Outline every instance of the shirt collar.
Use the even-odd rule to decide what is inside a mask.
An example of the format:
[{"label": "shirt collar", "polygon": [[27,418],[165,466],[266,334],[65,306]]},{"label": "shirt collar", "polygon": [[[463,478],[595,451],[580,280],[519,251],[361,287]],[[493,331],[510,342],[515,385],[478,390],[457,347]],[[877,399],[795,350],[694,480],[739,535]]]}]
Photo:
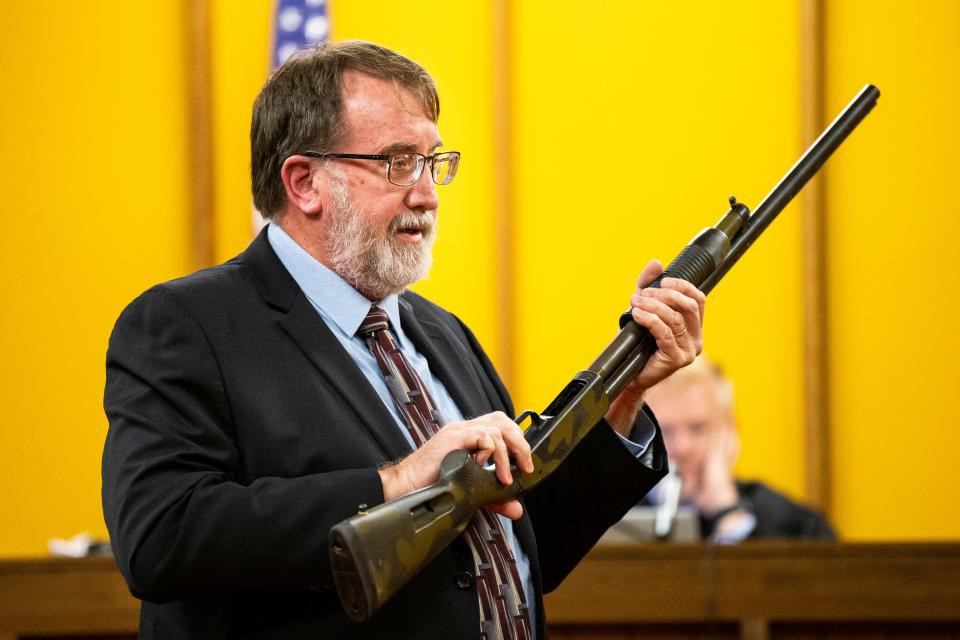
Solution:
[{"label": "shirt collar", "polygon": [[[270,223],[267,232],[269,242],[284,266],[310,301],[347,336],[354,336],[368,313],[373,303],[355,289],[338,275],[313,257],[285,232],[278,224]],[[386,311],[396,333],[401,336],[398,294],[392,294],[375,304]]]}]

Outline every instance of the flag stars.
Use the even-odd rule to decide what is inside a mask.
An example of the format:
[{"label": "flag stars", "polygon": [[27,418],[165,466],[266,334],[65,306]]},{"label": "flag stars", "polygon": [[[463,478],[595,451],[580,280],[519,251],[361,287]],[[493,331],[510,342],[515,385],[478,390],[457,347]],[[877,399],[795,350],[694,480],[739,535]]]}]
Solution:
[{"label": "flag stars", "polygon": [[330,36],[331,26],[328,14],[328,2],[324,0],[279,0],[277,4],[274,27],[275,31],[274,48],[274,67],[279,66],[285,62],[300,49],[319,43],[325,42]]},{"label": "flag stars", "polygon": [[300,28],[303,21],[303,16],[300,10],[296,7],[289,7],[282,10],[278,15],[278,24],[281,30],[288,32],[293,32]]},{"label": "flag stars", "polygon": [[329,22],[325,15],[316,15],[307,20],[304,30],[307,40],[313,42],[318,42],[323,40],[327,37],[329,29]]},{"label": "flag stars", "polygon": [[281,65],[300,48],[296,43],[287,42],[278,46],[277,49],[277,58],[276,62],[277,66]]}]

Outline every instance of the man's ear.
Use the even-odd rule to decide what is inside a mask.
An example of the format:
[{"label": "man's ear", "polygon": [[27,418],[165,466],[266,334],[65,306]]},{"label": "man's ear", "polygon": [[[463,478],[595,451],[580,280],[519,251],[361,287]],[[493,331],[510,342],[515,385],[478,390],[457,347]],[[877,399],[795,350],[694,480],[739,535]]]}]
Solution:
[{"label": "man's ear", "polygon": [[294,206],[309,216],[317,216],[321,214],[323,209],[323,204],[326,200],[328,185],[328,179],[325,173],[319,169],[316,163],[306,156],[298,155],[292,155],[285,160],[281,168],[281,176],[286,192],[288,201]]}]

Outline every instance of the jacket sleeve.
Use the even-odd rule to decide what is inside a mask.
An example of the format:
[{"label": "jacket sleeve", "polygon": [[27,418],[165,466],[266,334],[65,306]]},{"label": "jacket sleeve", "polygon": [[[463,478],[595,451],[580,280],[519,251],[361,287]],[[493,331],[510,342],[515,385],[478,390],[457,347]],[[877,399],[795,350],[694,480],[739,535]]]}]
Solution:
[{"label": "jacket sleeve", "polygon": [[109,342],[104,405],[110,423],[102,461],[102,493],[104,513],[118,564],[134,596],[157,602],[181,599],[195,594],[259,590],[297,591],[327,587],[331,576],[327,551],[327,537],[330,526],[355,513],[359,503],[377,504],[383,501],[381,482],[375,468],[337,471],[293,478],[262,477],[246,485],[237,479],[243,449],[237,444],[230,405],[216,357],[202,329],[170,291],[158,286],[139,297],[121,314]]},{"label": "jacket sleeve", "polygon": [[[557,587],[596,543],[602,535],[659,482],[667,471],[666,452],[658,426],[654,438],[640,458],[633,457],[606,421],[601,421],[563,463],[559,470],[525,497],[537,538],[544,592],[548,593]],[[646,407],[638,416],[637,421],[656,421]]]},{"label": "jacket sleeve", "polygon": [[756,525],[749,538],[779,538],[836,540],[836,534],[822,514],[804,505],[795,502],[779,492],[760,482],[745,482],[737,481],[737,487],[742,499],[746,501],[749,509],[756,518]]}]

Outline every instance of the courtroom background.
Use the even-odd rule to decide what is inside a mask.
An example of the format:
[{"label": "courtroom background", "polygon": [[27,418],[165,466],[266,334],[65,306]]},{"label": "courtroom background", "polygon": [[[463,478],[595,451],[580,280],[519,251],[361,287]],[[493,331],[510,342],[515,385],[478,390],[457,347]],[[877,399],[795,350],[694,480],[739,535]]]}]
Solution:
[{"label": "courtroom background", "polygon": [[[330,0],[333,39],[363,38],[393,47],[424,64],[435,75],[442,97],[441,133],[448,147],[463,152],[461,174],[442,194],[441,231],[433,276],[415,288],[454,311],[470,324],[507,373],[518,408],[539,409],[610,340],[638,271],[650,256],[670,260],[693,234],[722,215],[730,193],[754,207],[804,149],[803,7],[809,0],[708,2],[491,0],[440,4]],[[106,537],[100,506],[100,453],[107,426],[101,407],[106,343],[115,318],[146,287],[197,268],[197,219],[209,220],[208,258],[219,263],[241,251],[252,237],[247,135],[251,103],[268,72],[273,1],[95,1],[42,3],[5,2],[0,9],[0,42],[6,82],[0,108],[0,186],[7,223],[1,261],[0,557],[44,554],[48,537],[87,531]],[[711,298],[705,327],[708,350],[736,380],[743,444],[739,475],[763,478],[798,498],[808,498],[805,366],[805,287],[822,288],[829,429],[825,505],[846,540],[960,539],[957,377],[957,175],[960,144],[960,2],[845,0],[821,5],[822,108],[832,118],[866,81],[881,87],[881,103],[827,166],[824,190],[826,275],[821,285],[805,278],[800,204],[792,204]],[[197,152],[198,135],[209,142],[206,155]]]}]

